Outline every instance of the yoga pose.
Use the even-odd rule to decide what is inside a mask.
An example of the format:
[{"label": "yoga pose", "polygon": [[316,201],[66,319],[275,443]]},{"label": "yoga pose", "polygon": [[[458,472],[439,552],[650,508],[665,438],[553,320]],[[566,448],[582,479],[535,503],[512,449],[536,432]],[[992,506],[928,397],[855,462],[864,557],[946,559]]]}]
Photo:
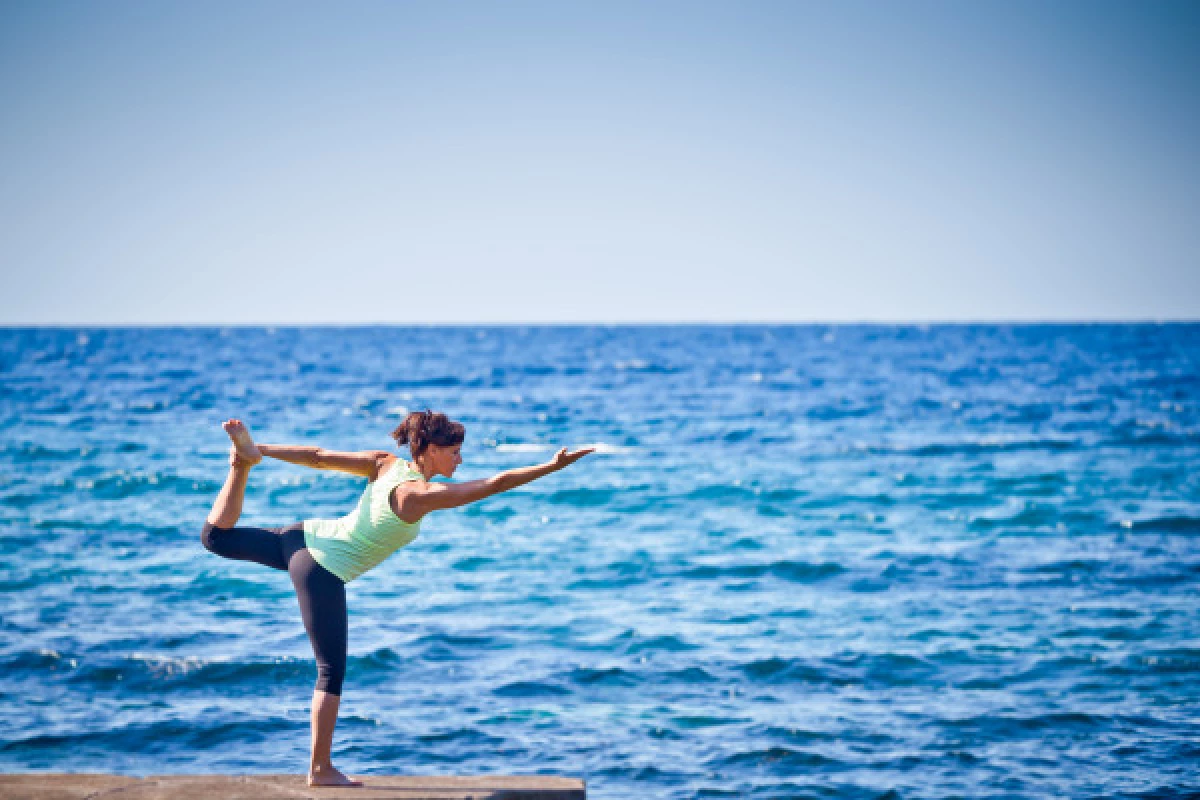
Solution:
[{"label": "yoga pose", "polygon": [[[315,654],[319,674],[313,698],[310,769],[307,778],[309,786],[359,786],[331,764],[332,743],[347,659],[347,614],[345,585],[417,538],[421,519],[430,511],[459,507],[511,489],[563,468],[595,450],[587,447],[570,453],[562,447],[548,463],[508,470],[489,478],[456,484],[430,482],[434,476],[451,477],[458,465],[466,428],[438,412],[411,412],[391,434],[398,445],[409,445],[412,462],[403,461],[389,451],[337,452],[316,447],[256,444],[241,421],[233,418],[222,424],[232,441],[229,474],[202,529],[201,540],[210,552],[232,559],[252,561],[288,572],[295,588],[303,621]],[[313,519],[278,528],[234,527],[240,516],[249,470],[265,456],[321,469],[340,470],[369,479],[355,510],[337,520]]]}]

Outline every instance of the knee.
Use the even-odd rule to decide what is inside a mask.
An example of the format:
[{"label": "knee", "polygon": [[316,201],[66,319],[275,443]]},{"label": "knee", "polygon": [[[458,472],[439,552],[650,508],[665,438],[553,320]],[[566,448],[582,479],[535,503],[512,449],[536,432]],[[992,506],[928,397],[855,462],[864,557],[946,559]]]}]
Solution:
[{"label": "knee", "polygon": [[220,542],[219,544],[220,534],[225,533],[227,529],[217,527],[207,520],[203,524],[200,537],[203,545],[207,550],[215,554],[221,555]]},{"label": "knee", "polygon": [[340,696],[342,692],[342,687],[344,679],[344,670],[335,668],[331,665],[326,663],[318,663],[318,678],[315,689],[326,693]]}]

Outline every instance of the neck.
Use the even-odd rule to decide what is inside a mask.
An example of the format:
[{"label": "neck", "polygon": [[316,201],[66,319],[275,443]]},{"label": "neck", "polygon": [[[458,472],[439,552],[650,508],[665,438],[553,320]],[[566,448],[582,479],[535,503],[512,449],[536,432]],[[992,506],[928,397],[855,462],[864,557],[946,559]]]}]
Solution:
[{"label": "neck", "polygon": [[433,475],[432,467],[427,466],[414,459],[413,463],[422,474],[426,482],[430,481]]}]

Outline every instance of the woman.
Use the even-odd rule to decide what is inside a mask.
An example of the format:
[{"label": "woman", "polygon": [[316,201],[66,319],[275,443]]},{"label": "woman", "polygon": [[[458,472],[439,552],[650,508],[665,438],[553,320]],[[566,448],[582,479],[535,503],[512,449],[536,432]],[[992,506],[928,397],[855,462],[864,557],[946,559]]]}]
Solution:
[{"label": "woman", "polygon": [[[458,465],[466,428],[440,412],[411,412],[391,434],[397,444],[409,446],[413,461],[403,461],[388,451],[336,452],[316,447],[256,444],[240,420],[231,419],[222,424],[232,441],[229,473],[202,530],[201,539],[206,549],[224,557],[255,562],[289,572],[319,669],[313,700],[310,768],[307,779],[309,786],[358,786],[331,764],[331,748],[347,658],[347,617],[345,585],[416,538],[421,519],[431,511],[465,505],[516,487],[563,468],[595,450],[587,447],[569,454],[564,447],[547,463],[504,471],[490,478],[460,483],[432,483],[433,476],[451,477]],[[264,456],[322,469],[340,470],[369,479],[355,510],[337,520],[312,519],[280,528],[234,527],[240,515],[249,472]]]}]

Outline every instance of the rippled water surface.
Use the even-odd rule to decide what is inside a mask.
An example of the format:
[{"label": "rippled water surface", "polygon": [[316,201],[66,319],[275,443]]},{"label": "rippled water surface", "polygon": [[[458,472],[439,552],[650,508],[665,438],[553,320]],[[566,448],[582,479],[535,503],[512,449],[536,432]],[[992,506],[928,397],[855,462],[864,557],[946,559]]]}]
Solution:
[{"label": "rippled water surface", "polygon": [[[549,477],[470,507],[427,517],[418,540],[349,586],[350,659],[334,761],[349,774],[566,774],[587,779],[589,798],[1166,797],[1200,789],[1200,378],[1200,325],[1083,326],[781,326],[0,330],[0,701],[0,769],[5,771],[300,772],[307,766],[308,717],[315,667],[287,574],[207,553],[198,530],[225,476],[228,442],[218,423],[238,415],[261,441],[353,449],[395,447],[387,435],[407,410],[432,406],[467,424],[461,481],[546,459],[560,445],[599,444],[601,452]],[[268,460],[252,472],[242,523],[272,527],[349,511],[365,480]]]}]

